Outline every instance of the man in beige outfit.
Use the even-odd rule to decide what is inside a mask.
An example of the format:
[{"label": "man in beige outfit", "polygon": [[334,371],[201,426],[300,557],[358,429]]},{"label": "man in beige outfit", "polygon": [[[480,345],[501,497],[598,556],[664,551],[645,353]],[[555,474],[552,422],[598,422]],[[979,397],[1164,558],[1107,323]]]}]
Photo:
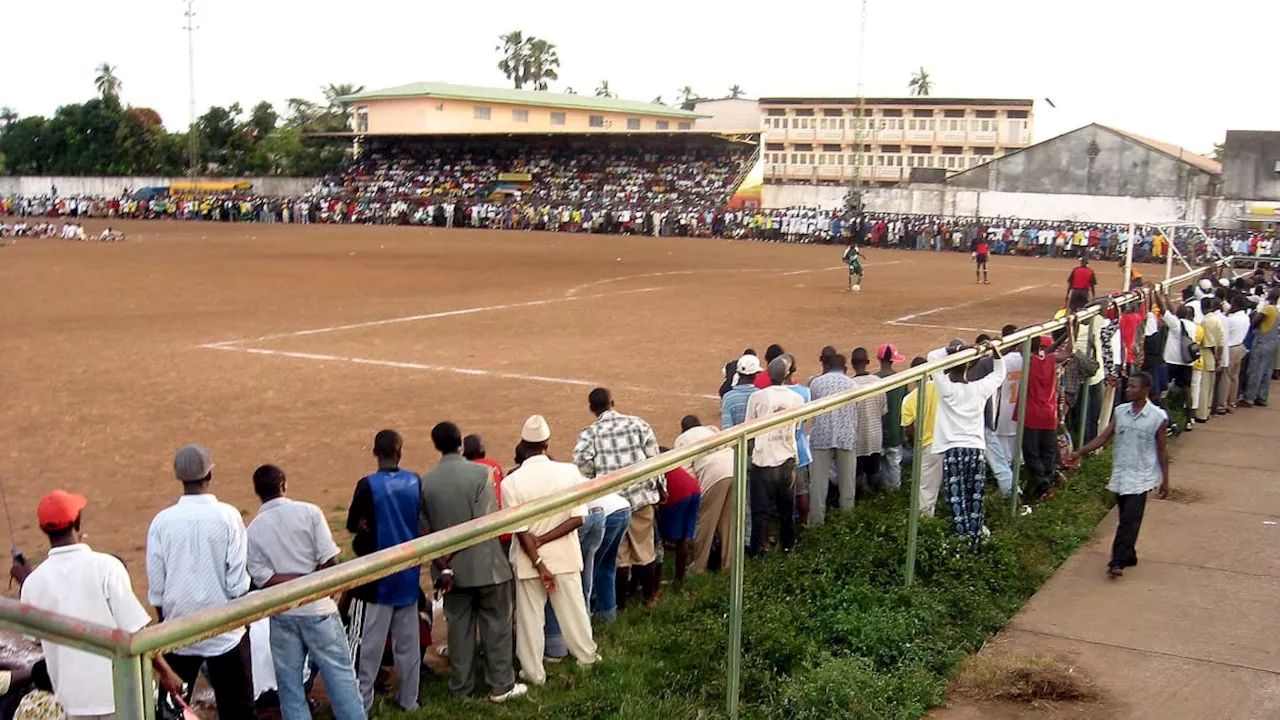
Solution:
[{"label": "man in beige outfit", "polygon": [[[695,574],[707,571],[715,534],[719,531],[721,538],[720,569],[729,568],[732,542],[730,537],[735,500],[733,450],[726,448],[698,458],[690,462],[688,467],[698,480],[702,495],[696,523],[693,570]],[[710,437],[719,432],[717,427],[703,425],[695,415],[687,415],[681,420],[682,433],[674,440],[674,447],[679,448]]]},{"label": "man in beige outfit", "polygon": [[[547,680],[543,662],[545,643],[545,607],[549,598],[569,650],[582,666],[591,665],[599,660],[583,595],[581,576],[583,565],[577,530],[582,524],[587,513],[586,506],[580,505],[540,519],[516,531],[510,552],[516,575],[516,654],[521,666],[520,677],[531,684],[542,685]],[[504,480],[502,487],[505,508],[511,508],[545,496],[562,493],[576,488],[584,479],[573,463],[553,462],[546,454],[551,431],[543,417],[535,415],[526,421],[522,430],[519,449],[527,458],[520,467]]]}]

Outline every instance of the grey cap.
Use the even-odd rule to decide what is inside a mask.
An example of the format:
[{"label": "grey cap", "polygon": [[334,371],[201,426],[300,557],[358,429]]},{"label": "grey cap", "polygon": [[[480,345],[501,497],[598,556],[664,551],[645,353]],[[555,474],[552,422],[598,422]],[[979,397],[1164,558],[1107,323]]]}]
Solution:
[{"label": "grey cap", "polygon": [[771,381],[775,384],[779,384],[791,373],[791,362],[784,356],[780,356],[772,360],[768,365],[768,374]]},{"label": "grey cap", "polygon": [[202,480],[210,475],[214,466],[209,450],[203,446],[195,445],[187,445],[178,450],[174,457],[174,469],[177,479],[183,482],[194,482]]}]

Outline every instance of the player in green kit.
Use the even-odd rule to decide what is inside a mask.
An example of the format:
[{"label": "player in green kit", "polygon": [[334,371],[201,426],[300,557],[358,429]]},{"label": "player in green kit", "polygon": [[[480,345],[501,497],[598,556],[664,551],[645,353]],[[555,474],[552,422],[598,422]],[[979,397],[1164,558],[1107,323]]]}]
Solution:
[{"label": "player in green kit", "polygon": [[842,259],[847,264],[849,274],[848,287],[848,291],[859,293],[863,276],[863,269],[861,263],[863,255],[855,243],[851,242],[845,251]]}]

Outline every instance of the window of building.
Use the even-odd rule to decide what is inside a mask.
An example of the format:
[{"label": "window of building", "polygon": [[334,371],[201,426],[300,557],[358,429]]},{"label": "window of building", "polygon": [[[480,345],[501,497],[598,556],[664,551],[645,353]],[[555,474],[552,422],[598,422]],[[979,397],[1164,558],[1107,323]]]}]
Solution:
[{"label": "window of building", "polygon": [[992,120],[981,120],[981,131],[988,132],[992,130]]},{"label": "window of building", "polygon": [[[655,128],[658,130],[669,130],[669,121],[665,120],[656,120],[655,123]],[[776,149],[781,149],[781,145]]]},{"label": "window of building", "polygon": [[958,146],[943,146],[942,149],[942,155],[962,155],[962,148]]},{"label": "window of building", "polygon": [[691,122],[686,121],[678,122],[678,130],[690,130],[692,126]]},{"label": "window of building", "polygon": [[798,155],[795,153],[791,153],[791,163],[794,164],[798,164]]},{"label": "window of building", "polygon": [[888,128],[889,120],[882,118],[879,122],[879,129],[884,130]]},{"label": "window of building", "polygon": [[962,118],[966,115],[964,110],[953,110],[949,109],[944,111],[944,118]]},{"label": "window of building", "polygon": [[911,154],[929,154],[931,151],[931,146],[911,146]]},{"label": "window of building", "polygon": [[882,111],[882,117],[898,118],[903,117],[903,111],[900,109],[886,109]]},{"label": "window of building", "polygon": [[842,118],[838,120],[838,128],[836,129],[842,130],[846,129],[846,120]]},{"label": "window of building", "polygon": [[794,114],[798,117],[815,117],[815,110],[811,108],[806,108],[804,109],[797,109]]},{"label": "window of building", "polygon": [[641,120],[638,118],[627,118],[627,130],[641,130]]},{"label": "window of building", "polygon": [[960,124],[963,120],[951,119],[947,121],[949,124],[949,131],[956,131],[960,130]]},{"label": "window of building", "polygon": [[783,143],[766,143],[766,149],[770,151],[783,151],[785,148]]},{"label": "window of building", "polygon": [[946,159],[946,168],[955,168],[955,162],[956,158],[949,155]]},{"label": "window of building", "polygon": [[876,155],[875,158],[877,166],[883,167],[885,163],[884,160],[885,160],[884,156]]},{"label": "window of building", "polygon": [[823,116],[828,117],[843,117],[843,110],[827,108],[823,110]]},{"label": "window of building", "polygon": [[812,144],[796,144],[794,149],[801,152],[810,152],[813,148]]},{"label": "window of building", "polygon": [[795,118],[792,118],[791,123],[791,128],[794,129],[798,129],[799,127],[800,120]]},{"label": "window of building", "polygon": [[912,111],[912,116],[918,118],[930,118],[934,116],[934,111],[931,109],[916,109]]},{"label": "window of building", "polygon": [[550,113],[550,121],[552,125],[566,125],[566,114],[563,112],[553,112]]},{"label": "window of building", "polygon": [[881,145],[881,153],[889,153],[896,154],[901,152],[901,146],[895,145]]},{"label": "window of building", "polygon": [[911,118],[908,122],[908,129],[913,131],[917,129],[917,121],[915,118]]},{"label": "window of building", "polygon": [[474,119],[479,120],[490,120],[491,116],[491,108],[487,106],[475,106],[473,111]]},{"label": "window of building", "polygon": [[910,167],[915,167],[915,162],[916,158],[913,156],[909,156],[907,159],[907,166]]},{"label": "window of building", "polygon": [[1007,112],[1007,117],[1010,119],[1027,119],[1029,115],[1028,111],[1022,110],[1011,110]]},{"label": "window of building", "polygon": [[356,132],[368,132],[369,127],[368,116],[368,106],[360,106],[356,108]]},{"label": "window of building", "polygon": [[823,152],[829,152],[833,153],[841,151],[841,146],[838,144],[825,144],[821,146]]},{"label": "window of building", "polygon": [[978,161],[979,160],[975,157],[970,157],[969,159],[968,166],[971,168],[976,166]]},{"label": "window of building", "polygon": [[522,109],[512,109],[512,118],[513,122],[522,123],[527,123],[529,119],[529,111]]},{"label": "window of building", "polygon": [[935,160],[933,156],[929,156],[927,159],[927,167],[932,168],[934,167]]},{"label": "window of building", "polygon": [[784,109],[771,108],[766,110],[766,115],[770,117],[778,117],[785,116],[786,112]]},{"label": "window of building", "polygon": [[931,131],[935,131],[935,120],[930,118],[927,122],[928,125],[927,130]]},{"label": "window of building", "polygon": [[975,132],[979,131],[980,121],[975,119],[970,121],[970,131]]},{"label": "window of building", "polygon": [[905,120],[900,118],[896,120],[896,130],[903,130],[905,125]]},{"label": "window of building", "polygon": [[605,124],[604,123],[604,117],[600,115],[589,115],[589,127],[596,128],[603,128]]},{"label": "window of building", "polygon": [[983,119],[993,119],[997,117],[996,111],[992,110],[980,110],[975,112],[976,117]]},{"label": "window of building", "polygon": [[973,154],[980,156],[994,156],[994,147],[973,147],[972,150]]}]

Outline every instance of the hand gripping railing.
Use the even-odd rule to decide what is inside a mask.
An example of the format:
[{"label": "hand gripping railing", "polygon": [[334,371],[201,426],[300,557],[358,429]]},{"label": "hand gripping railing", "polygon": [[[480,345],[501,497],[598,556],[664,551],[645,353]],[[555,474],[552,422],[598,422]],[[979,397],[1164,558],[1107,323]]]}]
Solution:
[{"label": "hand gripping railing", "polygon": [[[730,428],[705,439],[646,460],[581,485],[571,491],[521,504],[237,599],[221,606],[144,628],[133,634],[45,611],[0,597],[0,628],[112,658],[117,716],[123,720],[152,720],[150,656],[175,649],[417,565],[522,527],[534,520],[631,486],[712,452],[733,448],[735,496],[731,538],[729,631],[727,661],[727,713],[736,719],[739,705],[743,617],[748,440],[780,426],[810,419],[842,406],[920,382],[931,374],[976,360],[982,351],[968,349],[832,396]],[[994,342],[1003,351],[1018,347],[1028,368],[1033,339],[1098,315],[1104,310],[1095,304],[1076,314],[1028,327]],[[913,583],[916,554],[921,443],[926,394],[919,391],[915,431],[916,446],[904,582]],[[1014,455],[1012,509],[1015,518],[1018,512],[1020,455]],[[1204,269],[1180,275],[1157,285],[1165,289],[1197,278]],[[1113,298],[1119,305],[1142,298],[1140,290]],[[1019,403],[1025,405],[1028,377],[1024,369],[1019,389]],[[1017,445],[1021,447],[1022,415],[1019,420]]]}]

